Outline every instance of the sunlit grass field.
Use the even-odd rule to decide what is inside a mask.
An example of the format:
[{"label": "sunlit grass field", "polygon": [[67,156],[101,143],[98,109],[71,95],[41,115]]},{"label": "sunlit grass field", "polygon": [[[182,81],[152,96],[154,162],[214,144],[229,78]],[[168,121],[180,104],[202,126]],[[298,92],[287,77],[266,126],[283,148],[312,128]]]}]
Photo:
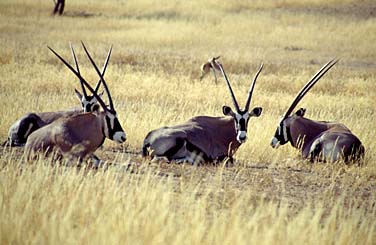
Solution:
[{"label": "sunlit grass field", "polygon": [[[109,48],[113,44],[113,52],[105,77],[112,93],[119,118],[127,135],[127,143],[120,146],[108,140],[96,153],[111,166],[97,171],[59,166],[46,158],[30,164],[23,161],[22,148],[0,148],[0,244],[7,244],[128,244],[334,244],[374,244],[376,240],[376,104],[376,4],[371,1],[307,0],[225,1],[149,1],[83,0],[67,1],[64,16],[52,16],[53,1],[1,0],[0,6],[0,140],[5,141],[9,126],[26,112],[56,111],[80,105],[72,90],[79,87],[78,79],[46,48],[51,47],[73,64],[68,42],[74,44],[83,76],[94,85],[98,79],[79,42],[84,41],[97,63],[102,65]],[[240,103],[244,104],[253,76],[261,62],[265,64],[255,88],[251,106],[263,106],[262,116],[249,121],[248,140],[235,155],[236,161],[233,166],[196,166],[149,162],[139,156],[143,139],[150,130],[163,126],[181,123],[196,115],[222,116],[222,105],[233,106],[225,83],[221,77],[216,85],[211,73],[200,82],[200,67],[208,58],[219,55]],[[342,122],[360,138],[366,149],[363,166],[337,164],[309,163],[301,159],[298,151],[287,145],[275,150],[269,145],[279,120],[300,89],[321,66],[335,56],[341,59],[307,95],[297,107],[307,108],[306,116],[311,119]]]}]

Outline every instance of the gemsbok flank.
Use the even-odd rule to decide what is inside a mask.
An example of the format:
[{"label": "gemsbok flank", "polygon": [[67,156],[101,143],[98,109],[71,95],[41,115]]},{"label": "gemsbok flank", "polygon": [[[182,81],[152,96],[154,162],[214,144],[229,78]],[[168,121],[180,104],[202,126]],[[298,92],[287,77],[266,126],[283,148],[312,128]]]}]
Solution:
[{"label": "gemsbok flank", "polygon": [[314,161],[334,162],[342,159],[346,162],[360,160],[364,155],[364,147],[359,139],[344,125],[340,123],[321,121],[315,121],[304,117],[306,109],[300,108],[296,113],[291,115],[294,109],[300,101],[328,70],[336,64],[338,60],[334,59],[323,66],[307,83],[298,94],[282,118],[271,141],[271,147],[276,148],[289,142],[292,146],[299,149],[302,153],[303,158],[308,159],[313,162]]},{"label": "gemsbok flank", "polygon": [[[19,119],[10,126],[8,133],[8,139],[2,145],[15,146],[23,146],[26,142],[27,139],[30,134],[40,128],[45,126],[62,117],[68,117],[73,116],[79,114],[83,112],[90,112],[99,110],[99,105],[96,97],[92,95],[88,95],[81,81],[82,94],[75,88],[75,92],[79,100],[80,100],[81,106],[76,107],[66,110],[62,111],[48,112],[32,112],[28,113]],[[102,70],[102,76],[104,76],[108,63],[112,50],[112,48],[110,48]],[[76,64],[77,72],[80,73],[76,57],[72,45],[70,45],[75,64]],[[101,82],[100,78],[97,83],[94,91],[97,93]],[[102,96],[103,92],[98,95]]]},{"label": "gemsbok flank", "polygon": [[220,71],[220,69],[217,63],[215,62],[221,57],[219,56],[215,57],[213,57],[209,59],[207,63],[202,64],[201,68],[201,72],[200,81],[211,71],[212,71],[215,79],[215,84],[217,84],[217,80],[216,71]]},{"label": "gemsbok flank", "polygon": [[122,143],[126,141],[126,136],[117,117],[109,89],[103,77],[82,41],[82,45],[90,61],[94,67],[101,80],[109,101],[109,109],[100,97],[81,75],[70,66],[60,55],[55,52],[52,48],[48,47],[80,80],[89,91],[95,96],[104,111],[99,111],[84,113],[69,117],[63,117],[44,127],[34,132],[28,137],[25,148],[25,152],[28,159],[36,153],[43,153],[47,155],[54,152],[58,157],[65,157],[69,160],[78,159],[80,164],[86,157],[91,157],[94,162],[94,167],[98,167],[100,160],[93,154],[96,149],[101,146],[106,138],[110,139],[118,143]]},{"label": "gemsbok flank", "polygon": [[175,160],[179,162],[200,163],[204,161],[207,162],[227,160],[233,161],[232,157],[242,143],[246,142],[247,136],[247,128],[250,117],[259,117],[262,111],[262,107],[256,107],[249,111],[252,95],[257,78],[262,69],[263,65],[261,65],[254,79],[249,91],[247,101],[243,111],[241,110],[237,102],[229,81],[221,64],[216,62],[226,81],[236,111],[235,112],[228,106],[223,106],[223,112],[226,117],[197,116],[183,124],[169,127],[163,127],[149,132],[144,140],[142,151],[143,156],[150,156],[154,159],[165,158],[170,161]]}]

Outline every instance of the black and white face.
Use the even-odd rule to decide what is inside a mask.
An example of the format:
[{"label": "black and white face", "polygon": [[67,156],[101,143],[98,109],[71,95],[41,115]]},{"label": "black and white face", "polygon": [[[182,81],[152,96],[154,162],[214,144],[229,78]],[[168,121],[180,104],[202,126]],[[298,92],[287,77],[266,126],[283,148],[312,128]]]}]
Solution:
[{"label": "black and white face", "polygon": [[247,111],[241,111],[233,112],[231,108],[227,106],[223,106],[223,111],[224,115],[228,115],[233,117],[237,136],[236,137],[237,141],[242,144],[243,143],[247,140],[247,130],[248,124],[250,117],[258,117],[260,116],[262,112],[262,108],[260,107],[255,107],[251,112]]},{"label": "black and white face", "polygon": [[271,144],[272,148],[277,148],[281,145],[283,145],[289,142],[290,140],[290,126],[292,123],[293,118],[299,117],[303,117],[305,113],[306,109],[300,108],[295,114],[289,117],[283,118],[281,120],[272,139]]},{"label": "black and white face", "polygon": [[286,144],[289,140],[288,138],[288,134],[287,130],[288,130],[287,126],[287,122],[288,118],[281,120],[272,139],[271,144],[271,145],[273,148],[277,148],[281,145],[282,145]]},{"label": "black and white face", "polygon": [[108,109],[106,112],[105,117],[106,124],[105,125],[105,133],[106,137],[118,143],[122,143],[126,141],[126,135],[117,117],[117,116],[116,112]]},{"label": "black and white face", "polygon": [[[80,101],[84,112],[92,112],[99,111],[100,106],[97,99],[96,100],[95,96],[84,96],[79,92],[76,89],[75,91],[77,96]],[[104,95],[103,94],[103,92],[98,95],[100,96]]]},{"label": "black and white face", "polygon": [[84,112],[92,112],[99,111],[99,105],[97,99],[93,96],[88,96],[85,98],[86,97],[82,97],[81,104]]}]

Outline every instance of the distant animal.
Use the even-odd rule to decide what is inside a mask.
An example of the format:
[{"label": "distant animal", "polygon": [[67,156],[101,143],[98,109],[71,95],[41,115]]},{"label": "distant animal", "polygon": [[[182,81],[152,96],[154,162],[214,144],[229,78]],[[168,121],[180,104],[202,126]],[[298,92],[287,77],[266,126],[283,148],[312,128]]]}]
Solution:
[{"label": "distant animal", "polygon": [[247,129],[250,117],[259,117],[262,111],[262,107],[256,107],[249,111],[249,108],[254,88],[257,78],[264,65],[261,65],[254,79],[249,91],[247,101],[243,111],[240,109],[226,74],[220,62],[214,61],[219,68],[226,81],[235,108],[235,112],[228,106],[223,106],[223,112],[226,117],[197,116],[180,125],[159,128],[148,133],[143,142],[142,151],[143,156],[150,156],[154,159],[163,158],[167,158],[167,160],[186,161],[193,164],[197,162],[204,162],[221,161],[225,159],[232,161],[232,157],[242,143],[246,142],[247,136]]},{"label": "distant animal", "polygon": [[65,0],[56,0],[58,1],[53,0],[55,5],[53,11],[53,15],[57,14],[58,12],[60,16],[61,15],[62,15],[64,11],[65,4]]},{"label": "distant animal", "polygon": [[94,67],[101,80],[109,101],[109,109],[101,98],[79,73],[72,68],[59,54],[55,52],[52,48],[48,47],[80,80],[86,87],[96,98],[104,111],[97,111],[80,114],[68,117],[63,117],[40,129],[32,133],[28,138],[25,147],[25,153],[28,159],[32,158],[37,153],[43,153],[46,155],[53,153],[59,157],[65,157],[69,160],[77,159],[79,163],[88,157],[94,159],[94,167],[97,167],[100,162],[99,158],[94,155],[95,150],[103,144],[105,137],[119,143],[123,143],[126,139],[126,135],[118,119],[108,87],[103,77],[82,41],[82,45],[90,61]]},{"label": "distant animal", "polygon": [[[92,95],[88,95],[81,81],[80,83],[83,95],[75,88],[75,92],[77,96],[81,103],[81,107],[77,107],[66,110],[61,111],[49,112],[31,112],[26,114],[19,119],[10,126],[8,133],[8,139],[2,145],[15,146],[23,146],[26,142],[27,138],[31,133],[40,128],[45,126],[62,117],[67,117],[80,114],[83,112],[88,112],[95,111],[99,110],[99,105],[96,97]],[[112,50],[112,48],[110,48],[102,70],[102,75],[104,76]],[[72,54],[75,62],[78,74],[80,73],[78,63],[72,45],[71,46]],[[101,82],[101,79],[97,83],[94,91],[97,93]],[[98,95],[102,96],[103,92]]]},{"label": "distant animal", "polygon": [[338,60],[334,59],[323,66],[307,83],[298,94],[282,118],[271,141],[271,145],[274,149],[289,142],[294,147],[300,149],[303,157],[312,161],[334,162],[342,159],[346,162],[363,159],[365,149],[360,140],[344,125],[340,123],[321,121],[315,121],[304,117],[306,109],[300,108],[295,114],[291,114],[299,102],[327,71],[336,64]]},{"label": "distant animal", "polygon": [[213,57],[209,59],[207,63],[202,64],[201,68],[201,72],[200,81],[211,71],[212,71],[215,78],[215,84],[217,84],[217,80],[216,71],[219,71],[220,73],[220,69],[217,63],[215,62],[221,57],[219,56],[215,57]]}]

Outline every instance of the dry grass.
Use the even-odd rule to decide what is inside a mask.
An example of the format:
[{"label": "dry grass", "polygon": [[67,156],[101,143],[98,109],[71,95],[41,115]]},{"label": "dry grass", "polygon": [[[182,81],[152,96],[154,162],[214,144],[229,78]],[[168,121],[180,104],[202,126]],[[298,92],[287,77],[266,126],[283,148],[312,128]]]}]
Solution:
[{"label": "dry grass", "polygon": [[[373,244],[376,240],[375,182],[376,178],[375,127],[376,36],[375,5],[372,1],[295,1],[234,1],[223,3],[215,1],[94,1],[80,0],[67,2],[65,16],[51,17],[52,1],[34,1],[30,2],[3,0],[0,4],[0,100],[0,138],[5,139],[10,124],[27,111],[54,111],[78,105],[72,89],[79,86],[75,78],[47,49],[47,44],[70,60],[69,41],[75,44],[84,77],[93,83],[98,79],[79,46],[80,39],[84,41],[98,62],[102,63],[110,44],[115,46],[106,77],[113,94],[119,117],[128,136],[127,146],[119,146],[109,141],[97,152],[102,158],[115,164],[106,171],[95,172],[52,166],[48,158],[31,165],[23,164],[22,149],[1,149],[0,164],[0,244],[21,243],[185,243],[189,244],[206,243],[306,243]],[[253,104],[265,108],[262,116],[249,122],[249,141],[236,152],[237,164],[231,167],[213,166],[194,167],[185,165],[151,164],[137,156],[144,136],[150,129],[182,122],[196,115],[221,115],[221,106],[232,102],[223,81],[216,87],[211,76],[199,82],[199,65],[213,55],[220,55],[239,100],[244,103],[247,89],[260,62],[266,64],[254,92]],[[311,165],[301,160],[297,151],[287,145],[275,151],[268,145],[278,120],[297,92],[320,66],[334,56],[342,59],[303,100],[299,106],[308,108],[306,116],[313,119],[339,121],[348,126],[362,141],[367,149],[363,167],[321,164]]]}]

